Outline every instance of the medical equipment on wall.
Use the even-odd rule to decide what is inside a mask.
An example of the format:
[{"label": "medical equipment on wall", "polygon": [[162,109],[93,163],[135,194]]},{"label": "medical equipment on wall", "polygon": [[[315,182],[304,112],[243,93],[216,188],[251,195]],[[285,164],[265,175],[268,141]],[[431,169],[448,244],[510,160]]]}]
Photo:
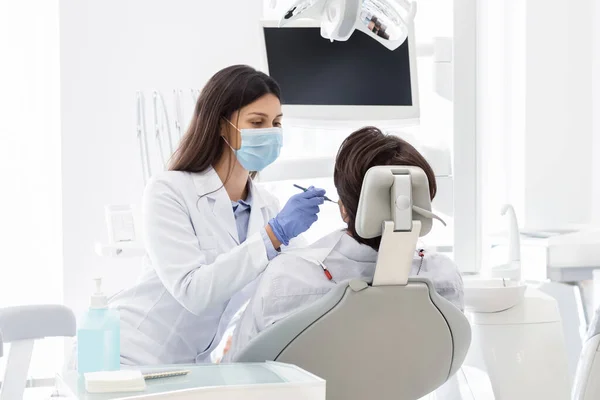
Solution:
[{"label": "medical equipment on wall", "polygon": [[149,159],[148,141],[146,129],[145,104],[143,93],[139,90],[136,94],[136,128],[142,171],[144,181],[144,185],[152,175],[152,173]]},{"label": "medical equipment on wall", "polygon": [[108,231],[109,243],[132,242],[136,240],[136,236],[134,218],[132,207],[129,205],[105,205],[105,214]]},{"label": "medical equipment on wall", "polygon": [[[303,187],[296,184],[292,185],[298,189],[302,190],[304,192],[308,191],[308,189]],[[332,200],[326,196],[324,196],[324,200],[329,202],[337,204],[338,203]]]},{"label": "medical equipment on wall", "polygon": [[[164,100],[158,91],[153,91],[153,110],[154,122],[155,136],[161,160],[165,169],[168,159],[174,152],[170,128],[166,106]],[[166,133],[168,144],[168,156],[165,158],[162,139]]]},{"label": "medical equipment on wall", "polygon": [[417,70],[417,55],[414,37],[414,25],[408,25],[408,38],[395,51],[389,51],[362,33],[353,34],[347,41],[329,43],[321,37],[317,21],[300,19],[281,27],[273,20],[262,20],[262,32],[264,61],[262,69],[278,82],[283,94],[283,112],[287,119],[316,122],[333,121],[337,123],[351,121],[393,121],[396,127],[419,125],[420,109]]},{"label": "medical equipment on wall", "polygon": [[140,232],[141,210],[137,205],[105,205],[105,215],[108,237],[108,241],[96,242],[95,247],[96,254],[109,257],[136,257],[143,256],[145,252]]},{"label": "medical equipment on wall", "polygon": [[[184,133],[184,128],[187,124],[187,119],[191,118],[200,91],[196,89],[172,89],[163,94],[158,90],[151,90],[151,112],[149,116],[147,112],[146,96],[142,90],[136,92],[136,131],[139,149],[142,172],[145,184],[154,172],[164,170],[175,151]],[[148,123],[152,124],[153,140],[150,139],[146,129]],[[189,92],[190,96],[184,95]]]},{"label": "medical equipment on wall", "polygon": [[201,91],[198,89],[191,89],[191,96],[194,103],[196,102],[199,96]]},{"label": "medical equipment on wall", "polygon": [[520,244],[517,221],[511,206],[503,206],[502,213],[510,216],[509,263],[492,269],[493,279],[474,278],[465,280],[465,304],[473,331],[473,343],[464,364],[478,368],[488,373],[496,399],[525,400],[536,398],[552,400],[569,399],[570,387],[566,346],[563,332],[562,321],[556,300],[531,285],[526,286],[520,279]]},{"label": "medical equipment on wall", "polygon": [[175,128],[177,132],[177,137],[180,141],[182,137],[182,125],[183,121],[182,104],[181,105],[182,100],[181,95],[182,97],[182,90],[173,89],[173,91],[175,106],[175,119],[174,117]]},{"label": "medical equipment on wall", "polygon": [[279,26],[283,26],[297,19],[306,18],[314,20],[320,23],[322,37],[335,41],[346,41],[357,30],[362,31],[392,51],[396,49],[408,38],[408,26],[412,25],[416,12],[416,3],[403,0],[298,0],[287,11],[280,20]]}]

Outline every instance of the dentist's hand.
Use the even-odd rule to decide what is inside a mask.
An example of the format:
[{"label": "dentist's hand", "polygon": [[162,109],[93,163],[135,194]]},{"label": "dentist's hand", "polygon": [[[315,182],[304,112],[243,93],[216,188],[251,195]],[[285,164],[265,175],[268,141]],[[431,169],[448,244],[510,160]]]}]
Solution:
[{"label": "dentist's hand", "polygon": [[311,187],[305,192],[297,194],[291,197],[278,215],[269,222],[269,226],[277,240],[283,244],[288,245],[290,240],[307,231],[313,223],[318,220],[319,206],[324,203],[325,190]]}]

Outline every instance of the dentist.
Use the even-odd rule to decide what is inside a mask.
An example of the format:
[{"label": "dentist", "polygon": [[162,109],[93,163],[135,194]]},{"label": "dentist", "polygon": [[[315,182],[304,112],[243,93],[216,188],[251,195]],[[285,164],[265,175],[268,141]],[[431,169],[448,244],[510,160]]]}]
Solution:
[{"label": "dentist", "polygon": [[244,298],[251,296],[252,283],[278,253],[280,248],[305,231],[316,221],[320,206],[324,202],[325,190],[312,188],[291,198],[280,212],[276,198],[253,183],[256,173],[277,159],[282,143],[280,89],[272,78],[247,66],[233,66],[221,70],[210,79],[199,96],[191,123],[167,171],[154,177],[146,187],[143,198],[143,236],[146,252],[142,273],[136,285],[116,295],[111,301],[111,306],[121,311],[121,363],[129,365],[149,365],[204,362],[213,344],[219,342],[218,332],[224,310],[234,295],[248,291]]}]

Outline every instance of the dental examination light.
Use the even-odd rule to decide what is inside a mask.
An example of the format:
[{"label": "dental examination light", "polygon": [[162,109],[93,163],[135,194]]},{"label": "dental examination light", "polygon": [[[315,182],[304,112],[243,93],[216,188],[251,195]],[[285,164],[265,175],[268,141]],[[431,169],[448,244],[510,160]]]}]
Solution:
[{"label": "dental examination light", "polygon": [[361,31],[376,40],[390,50],[394,50],[404,43],[409,34],[409,26],[413,24],[416,11],[416,3],[405,0],[297,0],[282,17],[279,23],[281,27],[296,19],[311,19],[320,22],[321,36],[332,41],[347,41],[355,30]]}]

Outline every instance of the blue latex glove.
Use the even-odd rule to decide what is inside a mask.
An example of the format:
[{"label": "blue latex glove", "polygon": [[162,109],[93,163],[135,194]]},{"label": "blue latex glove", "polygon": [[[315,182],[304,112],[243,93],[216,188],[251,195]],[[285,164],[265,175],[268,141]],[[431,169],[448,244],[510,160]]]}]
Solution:
[{"label": "blue latex glove", "polygon": [[291,197],[278,215],[269,222],[274,234],[282,244],[288,245],[290,240],[307,231],[314,222],[318,220],[319,205],[324,204],[325,189],[318,189],[311,186],[306,192],[297,194]]}]

